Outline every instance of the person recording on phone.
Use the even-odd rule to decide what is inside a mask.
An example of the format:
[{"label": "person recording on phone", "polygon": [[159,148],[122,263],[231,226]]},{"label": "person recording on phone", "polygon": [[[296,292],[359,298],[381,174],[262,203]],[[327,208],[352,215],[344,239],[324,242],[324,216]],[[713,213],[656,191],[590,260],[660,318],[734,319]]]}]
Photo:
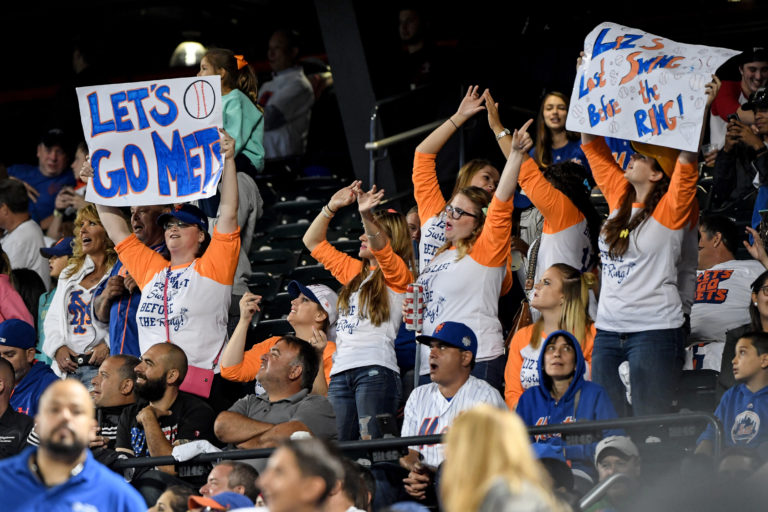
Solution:
[{"label": "person recording on phone", "polygon": [[[739,218],[748,219],[753,204],[757,187],[768,183],[768,148],[765,141],[768,130],[768,92],[765,87],[761,87],[749,97],[749,101],[742,106],[745,111],[754,112],[755,125],[750,125],[740,120],[737,114],[730,114],[728,123],[723,150],[718,153],[713,170],[714,179],[709,204],[710,212],[730,215]],[[768,193],[766,193],[762,204],[768,204]],[[757,223],[761,219],[757,213]]]}]

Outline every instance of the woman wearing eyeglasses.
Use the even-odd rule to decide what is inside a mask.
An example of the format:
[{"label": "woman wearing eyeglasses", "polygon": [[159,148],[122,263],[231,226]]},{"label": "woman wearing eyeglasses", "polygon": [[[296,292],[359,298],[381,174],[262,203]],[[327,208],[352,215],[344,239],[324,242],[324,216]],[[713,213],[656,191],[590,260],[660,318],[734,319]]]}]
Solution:
[{"label": "woman wearing eyeglasses", "polygon": [[[460,126],[478,112],[483,110],[483,98],[479,96],[477,85],[469,88],[456,113],[447,121],[431,133],[416,149],[413,172],[414,194],[417,203],[418,217],[422,221],[418,257],[419,269],[424,268],[434,256],[436,252],[445,242],[446,215],[444,209],[448,201],[443,196],[439,186],[436,170],[436,159],[439,152]],[[499,183],[499,171],[486,159],[473,159],[462,166],[458,173],[451,197],[455,196],[459,191],[467,187],[475,187],[483,190],[491,197]]]},{"label": "woman wearing eyeglasses", "polygon": [[[520,130],[512,134],[513,148],[492,201],[486,190],[471,186],[460,189],[445,207],[445,243],[437,250],[433,259],[422,270],[417,282],[424,287],[425,309],[422,332],[429,335],[439,323],[448,320],[466,323],[477,334],[479,345],[473,375],[485,380],[498,389],[502,389],[504,368],[502,328],[498,318],[498,300],[505,275],[505,267],[509,254],[512,221],[513,197],[521,162],[527,157],[527,151],[533,144],[526,130],[533,121],[529,120]],[[417,147],[417,155],[434,151],[437,142],[442,141],[455,130],[454,124],[464,123],[469,116],[484,109],[482,97],[478,95],[476,87],[470,89],[456,114],[434,132]],[[427,375],[430,370],[428,353],[422,353],[420,375]]]},{"label": "woman wearing eyeglasses", "polygon": [[[180,346],[187,355],[189,365],[205,369],[213,369],[227,336],[227,322],[233,281],[240,247],[239,228],[237,223],[238,189],[234,158],[234,141],[224,130],[220,130],[224,168],[222,173],[220,215],[212,236],[208,232],[208,220],[201,210],[191,204],[184,204],[159,217],[157,223],[163,227],[167,253],[162,255],[140,242],[129,230],[118,208],[97,204],[100,217],[109,236],[115,243],[119,257],[143,292],[136,316],[141,354],[154,344],[169,341]],[[90,166],[80,176],[85,181],[94,174]]]}]

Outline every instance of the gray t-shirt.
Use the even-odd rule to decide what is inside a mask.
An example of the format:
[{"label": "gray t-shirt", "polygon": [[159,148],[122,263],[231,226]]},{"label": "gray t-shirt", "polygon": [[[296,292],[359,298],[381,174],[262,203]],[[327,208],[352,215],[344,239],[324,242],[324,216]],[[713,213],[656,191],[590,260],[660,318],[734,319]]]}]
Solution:
[{"label": "gray t-shirt", "polygon": [[337,440],[337,432],[335,416],[331,403],[323,396],[309,394],[308,390],[304,389],[288,398],[274,402],[270,402],[267,394],[255,395],[249,395],[237,401],[228,411],[243,415],[254,420],[272,424],[284,423],[290,421],[299,421],[306,425],[315,437],[325,440]]}]

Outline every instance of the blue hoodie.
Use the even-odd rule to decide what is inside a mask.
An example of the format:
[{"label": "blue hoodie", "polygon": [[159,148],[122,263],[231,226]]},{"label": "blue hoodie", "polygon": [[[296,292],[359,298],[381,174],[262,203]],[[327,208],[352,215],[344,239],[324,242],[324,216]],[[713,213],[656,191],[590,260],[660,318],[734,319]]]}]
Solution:
[{"label": "blue hoodie", "polygon": [[[523,393],[518,403],[516,411],[528,426],[534,426],[564,423],[572,423],[579,420],[600,420],[616,418],[617,415],[606,391],[601,386],[585,380],[586,363],[579,344],[575,337],[567,331],[559,330],[550,334],[543,343],[538,362],[539,380],[540,384],[530,388]],[[544,360],[547,345],[559,336],[564,336],[574,348],[576,363],[573,377],[566,392],[559,401],[554,400],[546,386],[549,379],[544,373]],[[551,444],[557,449],[564,449],[566,459],[570,461],[574,469],[581,469],[594,475],[594,451],[596,443],[584,445],[565,445],[559,433],[554,435],[535,436],[534,442]],[[578,409],[574,410],[578,395]],[[615,435],[605,430],[604,435]]]},{"label": "blue hoodie", "polygon": [[37,412],[39,399],[41,395],[50,383],[60,379],[47,364],[36,360],[33,363],[29,371],[15,386],[10,399],[10,406],[18,412],[34,417]]},{"label": "blue hoodie", "polygon": [[[768,424],[768,386],[753,393],[744,383],[739,383],[728,390],[723,396],[714,414],[723,423],[726,447],[737,446],[756,447],[762,443],[768,441],[768,436],[765,432],[765,427],[761,430],[762,423]],[[709,424],[698,440],[697,444],[705,440],[714,440],[714,428]]]}]

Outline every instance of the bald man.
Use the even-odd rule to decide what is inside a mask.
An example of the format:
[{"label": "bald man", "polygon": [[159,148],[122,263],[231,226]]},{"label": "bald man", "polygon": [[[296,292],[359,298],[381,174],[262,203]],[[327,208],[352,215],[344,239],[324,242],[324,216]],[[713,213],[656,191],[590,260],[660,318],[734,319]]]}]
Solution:
[{"label": "bald man", "polygon": [[10,406],[10,398],[15,385],[15,372],[11,363],[4,358],[0,358],[0,459],[18,454],[27,445],[27,438],[34,425],[34,420],[25,414],[17,412]]},{"label": "bald man", "polygon": [[120,477],[93,459],[87,447],[96,425],[93,404],[86,388],[78,380],[68,379],[52,383],[41,396],[38,413],[35,418],[40,439],[40,447],[29,447],[16,456],[0,462],[0,472],[3,476],[3,488],[14,492],[3,492],[2,507],[5,512],[59,510],[68,505],[72,507],[78,506],[77,510],[144,511],[147,506],[139,494]]},{"label": "bald man", "polygon": [[[179,386],[186,376],[188,364],[186,356],[182,349],[171,343],[159,343],[150,347],[141,357],[141,361],[134,369],[136,376],[135,392],[138,398],[135,404],[127,406],[122,413],[118,422],[115,450],[138,457],[171,455],[174,446],[187,442],[201,439],[217,443],[213,430],[215,415],[209,404],[196,396],[180,391]],[[162,466],[157,469],[171,477],[176,475],[185,482],[197,486],[203,485],[210,466],[180,466],[178,474],[175,466]],[[159,479],[168,484],[178,483],[173,479],[151,472],[144,477]],[[140,489],[148,503],[154,503],[153,497],[134,480],[134,484]]]}]

